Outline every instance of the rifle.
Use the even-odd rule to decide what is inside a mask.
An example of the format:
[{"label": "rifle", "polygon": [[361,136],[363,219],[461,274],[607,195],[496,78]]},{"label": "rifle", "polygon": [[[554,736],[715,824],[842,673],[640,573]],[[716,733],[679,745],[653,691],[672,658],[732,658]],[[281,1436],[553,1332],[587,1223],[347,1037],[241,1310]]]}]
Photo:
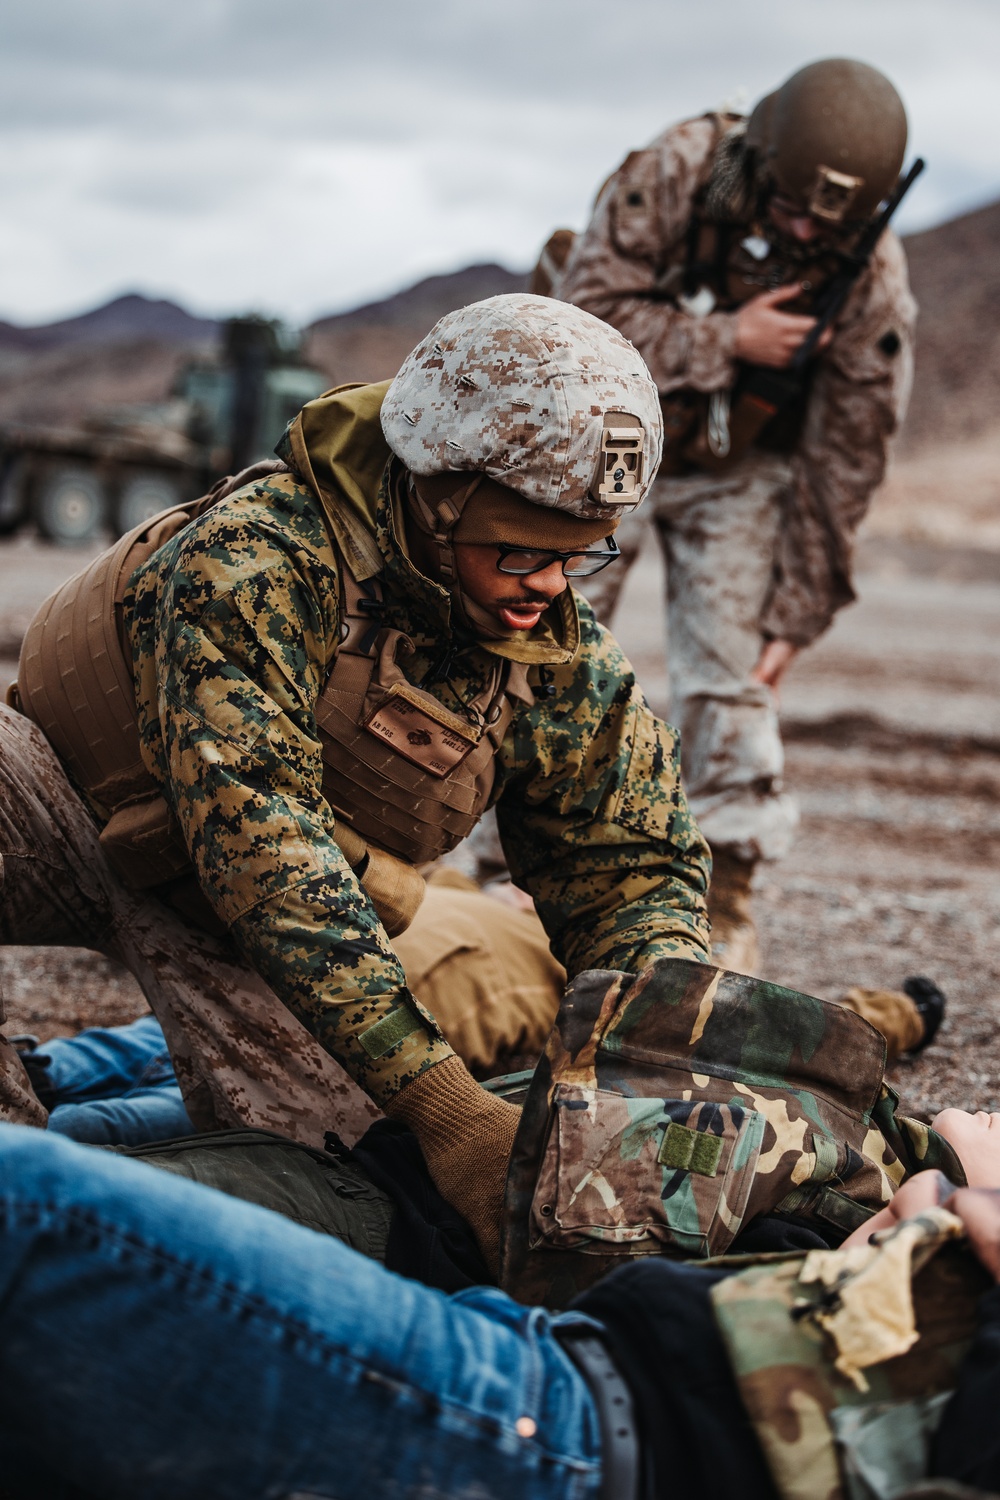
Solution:
[{"label": "rifle", "polygon": [[723,410],[716,392],[710,401],[707,432],[697,434],[682,456],[710,471],[727,468],[755,441],[765,426],[803,391],[809,364],[823,335],[839,315],[854,284],[871,259],[880,238],[910,188],[925,167],[925,161],[918,157],[897,185],[882,210],[869,224],[852,250],[842,255],[842,268],[830,278],[814,302],[816,321],[787,366],[780,369],[749,365],[736,383],[730,411]]}]

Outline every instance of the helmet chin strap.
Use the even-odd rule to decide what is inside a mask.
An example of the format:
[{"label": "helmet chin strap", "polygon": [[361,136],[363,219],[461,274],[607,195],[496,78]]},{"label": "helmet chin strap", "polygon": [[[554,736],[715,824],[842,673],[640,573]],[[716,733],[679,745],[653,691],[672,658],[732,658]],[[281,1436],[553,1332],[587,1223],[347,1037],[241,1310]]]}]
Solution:
[{"label": "helmet chin strap", "polygon": [[460,589],[456,588],[452,592],[457,611],[474,634],[481,639],[500,640],[507,640],[516,635],[516,631],[502,629],[494,618]]},{"label": "helmet chin strap", "polygon": [[453,535],[466,504],[482,482],[483,476],[479,474],[470,476],[469,482],[436,502],[430,500],[420,493],[415,476],[406,470],[405,482],[410,511],[421,530],[433,543],[436,580],[451,593],[456,612],[462,621],[477,637],[502,640],[514,633],[503,631],[486,611],[467,595],[462,588],[454,550]]}]

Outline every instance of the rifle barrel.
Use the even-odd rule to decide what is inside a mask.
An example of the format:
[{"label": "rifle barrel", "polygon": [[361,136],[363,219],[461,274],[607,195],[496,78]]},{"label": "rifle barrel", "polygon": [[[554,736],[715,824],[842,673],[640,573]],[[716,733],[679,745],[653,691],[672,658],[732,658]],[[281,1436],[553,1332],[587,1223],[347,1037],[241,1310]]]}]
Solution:
[{"label": "rifle barrel", "polygon": [[852,268],[841,272],[830,287],[823,312],[796,351],[788,368],[801,371],[812,356],[820,339],[842,307],[853,284],[870,259],[881,236],[911,186],[927,165],[922,157],[917,157],[906,174],[897,184],[880,215],[868,226],[851,258]]}]

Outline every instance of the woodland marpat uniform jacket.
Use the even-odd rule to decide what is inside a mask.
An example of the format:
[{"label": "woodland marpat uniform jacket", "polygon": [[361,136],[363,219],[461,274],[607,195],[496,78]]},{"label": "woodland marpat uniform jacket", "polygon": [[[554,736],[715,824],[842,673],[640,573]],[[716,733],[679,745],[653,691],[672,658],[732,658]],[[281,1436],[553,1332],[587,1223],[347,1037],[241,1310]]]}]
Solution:
[{"label": "woodland marpat uniform jacket", "polygon": [[356,576],[380,574],[386,623],[407,633],[414,651],[399,664],[416,685],[452,651],[446,677],[423,684],[451,710],[482,688],[499,651],[526,661],[536,702],[519,704],[497,758],[498,821],[515,880],[532,894],[557,956],[572,975],[590,967],[636,971],[660,956],[707,957],[706,851],[680,788],[677,736],[652,714],[619,647],[576,596],[564,595],[521,646],[479,643],[453,626],[449,595],[410,564],[378,412],[384,385],[338,393],[310,457],[316,491],[294,472],[265,477],[220,502],[159,549],[131,580],[123,608],[134,659],[143,758],[179,822],[202,888],[247,960],[361,1085],[383,1104],[451,1050],[406,989],[404,973],[370,902],[334,840],[335,817],[322,792],[321,744],[314,711],[339,647],[341,619],[340,556],[349,555]]}]

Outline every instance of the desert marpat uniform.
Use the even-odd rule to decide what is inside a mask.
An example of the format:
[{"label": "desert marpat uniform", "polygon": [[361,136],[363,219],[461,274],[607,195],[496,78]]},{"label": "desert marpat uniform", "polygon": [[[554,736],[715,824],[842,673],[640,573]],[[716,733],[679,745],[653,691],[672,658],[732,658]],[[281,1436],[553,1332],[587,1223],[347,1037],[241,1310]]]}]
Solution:
[{"label": "desert marpat uniform", "polygon": [[[837,319],[833,341],[817,363],[803,426],[790,452],[754,446],[724,474],[689,471],[663,475],[653,488],[650,507],[667,557],[671,717],[683,734],[685,782],[694,812],[711,846],[750,859],[779,857],[788,845],[798,817],[793,799],[782,788],[783,754],[770,690],[748,679],[765,638],[787,639],[801,649],[828,627],[836,611],[854,598],[851,577],[852,537],[885,470],[888,441],[901,421],[911,384],[914,311],[900,242],[887,231]],[[681,262],[696,203],[711,174],[720,135],[718,116],[686,121],[665,131],[649,148],[631,154],[602,190],[591,223],[578,240],[553,295],[585,308],[623,332],[641,352],[663,398],[684,391],[731,391],[736,377],[736,310],[696,315],[677,304],[678,286],[664,290],[665,271]],[[602,574],[585,589],[601,618],[609,618],[625,569]],[[629,518],[617,536],[623,551],[636,557],[643,522]],[[739,249],[737,229],[732,249],[753,276],[755,258]],[[765,266],[757,291],[770,287]]]}]

